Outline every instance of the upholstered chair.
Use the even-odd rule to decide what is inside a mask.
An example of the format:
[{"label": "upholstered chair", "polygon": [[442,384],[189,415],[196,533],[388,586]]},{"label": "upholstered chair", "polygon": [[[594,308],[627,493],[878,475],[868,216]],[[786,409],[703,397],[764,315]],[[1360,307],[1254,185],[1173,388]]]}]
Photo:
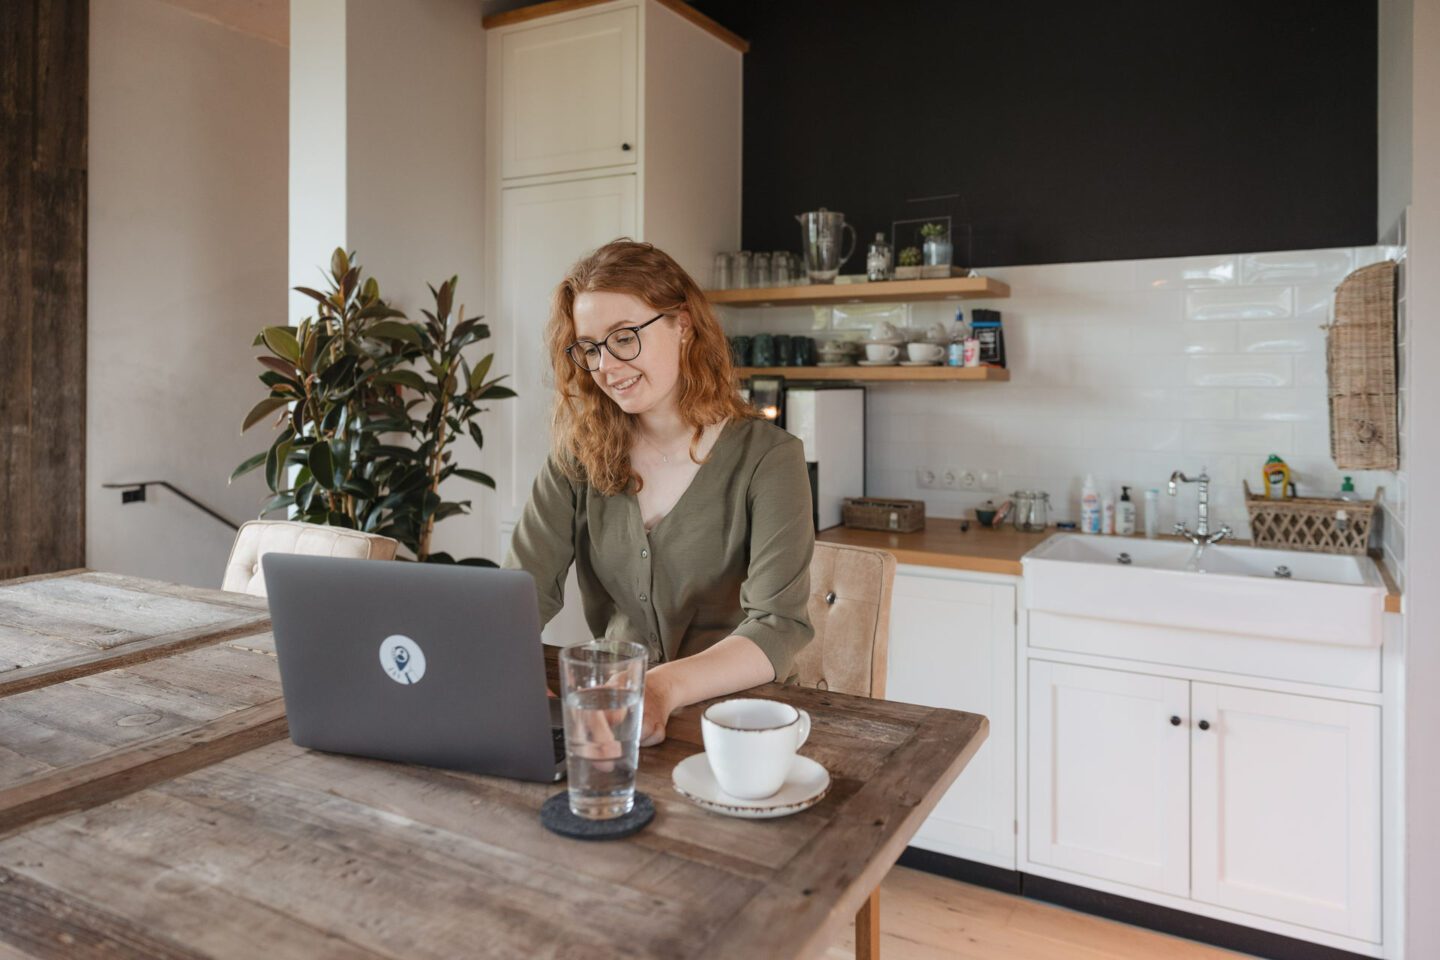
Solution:
[{"label": "upholstered chair", "polygon": [[392,538],[341,528],[290,521],[271,521],[255,520],[244,523],[239,529],[227,565],[222,583],[223,590],[263,597],[267,595],[260,561],[263,555],[272,552],[365,559],[393,560],[399,543]]}]

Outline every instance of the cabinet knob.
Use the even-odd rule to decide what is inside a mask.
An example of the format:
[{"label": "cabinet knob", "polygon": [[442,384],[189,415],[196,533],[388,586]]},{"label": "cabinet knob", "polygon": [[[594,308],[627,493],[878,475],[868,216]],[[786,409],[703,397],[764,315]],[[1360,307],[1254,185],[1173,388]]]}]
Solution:
[{"label": "cabinet knob", "polygon": [[1198,724],[1199,730],[1205,731],[1210,729],[1210,724],[1208,720],[1201,720]]},{"label": "cabinet knob", "polygon": [[1172,715],[1169,720],[1170,724],[1173,726],[1177,726],[1181,725],[1182,721],[1179,716]]},{"label": "cabinet knob", "polygon": [[835,592],[831,591],[825,595],[824,599],[827,605],[833,605],[837,598]]},{"label": "cabinet knob", "polygon": [[627,142],[628,143],[622,143],[622,148],[621,146],[622,151],[628,151],[632,150],[631,144]]}]

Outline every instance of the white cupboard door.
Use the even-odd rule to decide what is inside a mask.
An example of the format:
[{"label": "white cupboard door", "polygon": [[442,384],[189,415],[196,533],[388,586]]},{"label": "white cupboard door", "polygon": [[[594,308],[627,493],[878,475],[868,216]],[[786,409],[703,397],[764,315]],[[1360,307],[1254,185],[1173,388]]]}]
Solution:
[{"label": "white cupboard door", "polygon": [[965,582],[940,575],[897,574],[892,591],[886,699],[983,714],[990,720],[990,735],[911,841],[915,847],[1011,869],[1015,868],[1014,799],[1014,699],[1015,587],[1005,584]]},{"label": "white cupboard door", "polygon": [[[510,472],[502,488],[507,494],[502,524],[507,529],[517,521],[529,496],[535,478],[548,456],[554,377],[543,335],[553,291],[579,256],[613,239],[636,234],[636,176],[626,175],[504,189],[501,194],[502,244],[498,259],[500,319],[496,327],[497,351],[509,353],[513,387],[519,395],[504,405],[510,416]],[[572,572],[564,610],[544,632],[547,642],[570,643],[590,638],[581,616]]]},{"label": "white cupboard door", "polygon": [[1380,707],[1196,682],[1192,689],[1193,895],[1196,900],[1374,942],[1381,940]]},{"label": "white cupboard door", "polygon": [[1180,680],[1034,660],[1029,662],[1028,755],[1028,858],[1034,862],[1180,896],[1189,894],[1188,682]]},{"label": "white cupboard door", "polygon": [[629,8],[507,32],[501,39],[502,178],[510,178],[576,171],[635,162],[638,151],[637,133],[638,89],[637,9]]}]

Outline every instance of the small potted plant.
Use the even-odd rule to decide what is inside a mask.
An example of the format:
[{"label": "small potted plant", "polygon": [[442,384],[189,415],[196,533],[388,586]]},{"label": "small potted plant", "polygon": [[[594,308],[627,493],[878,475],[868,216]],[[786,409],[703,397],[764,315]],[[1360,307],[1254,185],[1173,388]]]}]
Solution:
[{"label": "small potted plant", "polygon": [[953,248],[948,231],[944,225],[932,222],[922,226],[920,232],[924,239],[923,264],[921,276],[929,278],[944,278],[950,276]]},{"label": "small potted plant", "polygon": [[921,274],[922,252],[919,247],[909,246],[899,252],[897,263],[893,275],[895,280],[907,280],[920,278]]}]

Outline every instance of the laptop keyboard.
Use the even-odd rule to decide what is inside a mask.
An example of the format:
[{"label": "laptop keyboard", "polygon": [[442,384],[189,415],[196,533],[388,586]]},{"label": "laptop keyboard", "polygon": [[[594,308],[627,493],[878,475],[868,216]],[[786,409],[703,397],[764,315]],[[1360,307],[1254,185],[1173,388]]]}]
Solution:
[{"label": "laptop keyboard", "polygon": [[565,737],[563,728],[552,728],[552,740],[555,760],[557,764],[565,761],[566,756]]}]

